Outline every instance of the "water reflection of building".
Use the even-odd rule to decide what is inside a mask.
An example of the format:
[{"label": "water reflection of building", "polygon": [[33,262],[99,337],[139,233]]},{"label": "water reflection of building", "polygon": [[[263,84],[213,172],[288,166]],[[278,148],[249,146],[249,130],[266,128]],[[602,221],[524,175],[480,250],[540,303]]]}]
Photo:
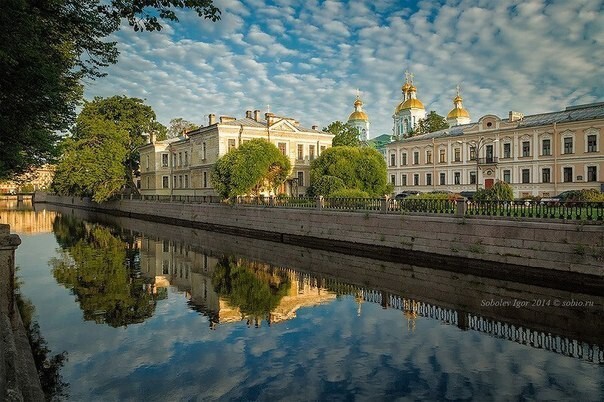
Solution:
[{"label": "water reflection of building", "polygon": [[46,209],[38,210],[33,210],[30,200],[19,204],[15,201],[2,201],[0,208],[0,223],[10,225],[11,232],[32,234],[35,233],[51,233],[53,230],[53,222],[58,213]]},{"label": "water reflection of building", "polygon": [[[220,260],[218,257],[181,243],[144,237],[141,241],[141,274],[153,279],[157,288],[172,286],[185,293],[192,308],[209,317],[211,325],[224,323],[246,321],[251,325],[259,326],[261,324],[257,317],[247,317],[237,306],[233,306],[227,298],[221,296],[216,292],[212,283],[212,276]],[[279,304],[267,315],[268,323],[272,324],[295,318],[298,310],[303,307],[308,307],[335,300],[335,293],[325,290],[307,276],[300,276],[294,271],[286,269],[278,268],[280,274],[286,276],[291,284],[286,294],[281,298]],[[256,270],[268,272],[276,268],[268,264],[252,263],[239,259],[237,263],[247,263]]]}]

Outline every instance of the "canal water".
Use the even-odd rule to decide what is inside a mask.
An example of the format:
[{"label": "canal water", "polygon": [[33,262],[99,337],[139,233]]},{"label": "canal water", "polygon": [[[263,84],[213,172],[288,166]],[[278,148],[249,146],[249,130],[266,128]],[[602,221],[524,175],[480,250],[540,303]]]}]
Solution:
[{"label": "canal water", "polygon": [[22,240],[16,256],[21,296],[38,326],[48,357],[47,367],[58,370],[58,381],[49,381],[60,399],[82,401],[298,400],[302,401],[377,400],[604,400],[604,321],[603,296],[449,272],[438,267],[421,267],[369,259],[246,238],[93,213],[51,205],[5,204],[0,205],[0,223],[9,223]]}]

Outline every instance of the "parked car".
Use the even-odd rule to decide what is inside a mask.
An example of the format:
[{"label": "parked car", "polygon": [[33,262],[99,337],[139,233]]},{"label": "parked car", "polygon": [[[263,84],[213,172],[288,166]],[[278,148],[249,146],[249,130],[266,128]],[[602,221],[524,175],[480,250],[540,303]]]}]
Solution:
[{"label": "parked car", "polygon": [[401,200],[410,196],[418,195],[422,193],[420,191],[412,190],[406,190],[396,195],[394,198],[398,200]]},{"label": "parked car", "polygon": [[540,199],[540,203],[542,204],[546,204],[550,205],[557,204],[563,202],[564,202],[572,196],[575,191],[571,190],[569,190],[561,193],[555,196],[551,197],[544,197]]},{"label": "parked car", "polygon": [[472,201],[476,192],[474,191],[463,191],[459,193],[461,196],[466,198],[471,201]]}]

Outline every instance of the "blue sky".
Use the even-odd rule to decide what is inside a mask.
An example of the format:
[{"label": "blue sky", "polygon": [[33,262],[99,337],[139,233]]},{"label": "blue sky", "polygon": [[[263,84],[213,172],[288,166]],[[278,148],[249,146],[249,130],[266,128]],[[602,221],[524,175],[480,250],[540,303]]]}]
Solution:
[{"label": "blue sky", "polygon": [[179,13],[180,23],[169,23],[160,33],[137,33],[126,27],[114,35],[121,53],[119,63],[107,69],[108,76],[86,84],[85,97],[123,95],[142,98],[154,108],[160,122],[167,125],[172,118],[180,117],[206,126],[208,114],[243,117],[246,110],[259,109],[295,118],[305,126],[317,125],[323,127],[336,120],[347,121],[358,88],[371,122],[370,137],[392,132],[392,115],[400,99],[405,69],[413,73],[418,97],[427,108],[445,116],[451,108],[456,85],[461,85],[464,104],[474,121],[487,113],[505,117],[510,110],[531,114],[559,110],[567,106],[604,100],[602,66],[604,62],[604,0],[478,0],[414,1],[377,0],[372,1],[218,0],[214,3],[222,10],[222,20],[215,23],[200,19],[192,12]]}]

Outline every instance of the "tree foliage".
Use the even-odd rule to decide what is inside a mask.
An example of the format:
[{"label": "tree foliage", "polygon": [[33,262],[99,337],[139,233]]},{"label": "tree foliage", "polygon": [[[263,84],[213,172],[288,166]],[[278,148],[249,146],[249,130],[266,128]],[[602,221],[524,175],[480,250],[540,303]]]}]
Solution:
[{"label": "tree foliage", "polygon": [[326,149],[311,165],[311,189],[314,183],[320,183],[323,176],[332,176],[341,179],[347,189],[356,189],[367,192],[370,196],[381,196],[392,192],[391,186],[387,181],[387,167],[382,155],[373,148],[365,147],[358,147],[340,146]]},{"label": "tree foliage", "polygon": [[275,191],[286,179],[289,174],[291,167],[290,160],[273,144],[264,139],[255,139],[242,144],[236,149],[232,150],[220,158],[214,166],[212,173],[212,182],[215,189],[222,197],[227,198],[251,193],[256,194],[262,191],[269,190]]},{"label": "tree foliage", "polygon": [[182,9],[194,9],[200,17],[216,21],[220,13],[211,0],[164,1],[148,0],[58,0],[47,1],[27,0],[3,0],[0,4],[0,80],[0,178],[10,178],[26,171],[31,167],[36,167],[55,160],[58,155],[57,143],[60,139],[58,132],[67,130],[74,121],[76,108],[81,100],[83,92],[82,79],[104,76],[102,69],[118,60],[117,44],[107,38],[118,29],[123,18],[136,30],[161,30],[161,20],[178,21],[175,10]]},{"label": "tree foliage", "polygon": [[332,141],[332,147],[341,146],[360,146],[359,133],[358,129],[340,121],[334,121],[322,130],[324,132],[328,132],[335,135]]},{"label": "tree foliage", "polygon": [[196,124],[186,120],[182,118],[175,118],[170,120],[169,126],[167,130],[167,138],[175,138],[181,136],[186,132],[199,128]]},{"label": "tree foliage", "polygon": [[338,177],[327,175],[323,175],[316,180],[312,182],[311,186],[309,190],[309,195],[316,196],[321,195],[326,197],[331,195],[335,192],[345,189],[345,184],[343,180]]},{"label": "tree foliage", "polygon": [[487,189],[479,189],[474,196],[474,200],[479,201],[511,201],[514,199],[513,190],[511,186],[507,183],[502,181],[497,181],[491,188]]},{"label": "tree foliage", "polygon": [[449,128],[449,126],[444,117],[438,114],[434,111],[430,111],[430,113],[423,119],[419,119],[414,131],[415,135],[424,134],[433,132]]},{"label": "tree foliage", "polygon": [[133,174],[138,168],[139,160],[138,147],[144,144],[146,140],[145,133],[158,132],[160,138],[165,138],[165,128],[155,120],[155,114],[150,106],[144,104],[141,99],[116,96],[109,98],[96,98],[91,102],[87,102],[77,119],[72,136],[63,143],[63,154],[54,176],[52,188],[56,193],[64,195],[91,196],[95,202],[103,202],[119,192],[125,186],[135,189]]}]

